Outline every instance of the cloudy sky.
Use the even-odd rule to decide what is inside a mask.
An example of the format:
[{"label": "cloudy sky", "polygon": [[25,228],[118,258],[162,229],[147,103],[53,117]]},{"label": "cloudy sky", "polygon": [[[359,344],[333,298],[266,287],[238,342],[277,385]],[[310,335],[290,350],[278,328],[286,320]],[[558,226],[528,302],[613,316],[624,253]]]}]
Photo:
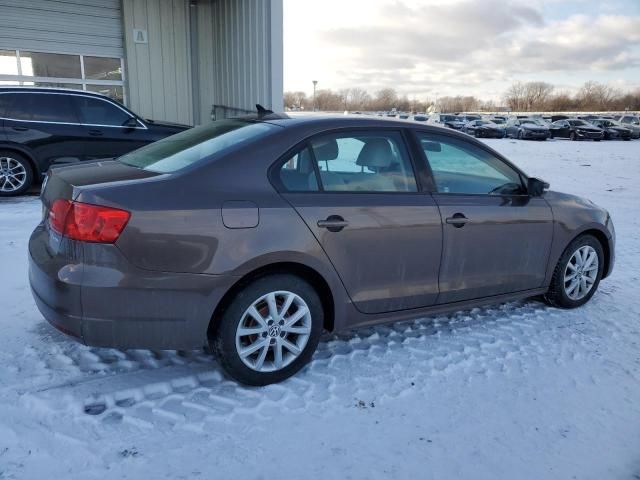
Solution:
[{"label": "cloudy sky", "polygon": [[428,98],[459,94],[498,100],[511,83],[517,80],[542,80],[552,83],[562,90],[572,92],[588,79],[604,82],[625,90],[640,87],[640,0],[284,0],[284,90],[312,91],[312,80],[318,80],[318,88],[362,87],[372,92],[383,87],[393,87],[411,97]]}]

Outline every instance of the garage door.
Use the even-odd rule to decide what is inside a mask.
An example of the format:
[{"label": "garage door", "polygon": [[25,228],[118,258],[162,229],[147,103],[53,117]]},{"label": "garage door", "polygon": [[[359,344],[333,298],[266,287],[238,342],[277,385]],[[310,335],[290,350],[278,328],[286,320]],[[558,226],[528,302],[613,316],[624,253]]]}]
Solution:
[{"label": "garage door", "polygon": [[123,57],[123,39],[120,0],[19,0],[0,0],[0,10],[2,18],[0,25],[0,49],[14,49],[31,50],[41,52],[70,53],[119,57]]}]

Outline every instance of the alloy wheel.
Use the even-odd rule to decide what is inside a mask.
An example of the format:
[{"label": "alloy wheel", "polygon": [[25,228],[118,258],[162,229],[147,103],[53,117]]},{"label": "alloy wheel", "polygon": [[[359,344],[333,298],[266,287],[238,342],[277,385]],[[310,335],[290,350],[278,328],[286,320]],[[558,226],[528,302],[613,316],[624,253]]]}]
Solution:
[{"label": "alloy wheel", "polygon": [[243,363],[254,371],[263,372],[271,372],[283,369],[292,363],[304,350],[310,337],[312,321],[310,310],[305,301],[297,294],[287,291],[274,291],[262,296],[253,302],[249,308],[243,314],[236,331],[236,351]]},{"label": "alloy wheel", "polygon": [[8,157],[0,157],[0,192],[11,193],[19,190],[24,186],[27,179],[27,172],[24,166],[19,161],[14,158]]},{"label": "alloy wheel", "polygon": [[573,300],[580,300],[586,296],[591,290],[596,281],[598,275],[599,263],[598,255],[594,248],[588,245],[586,245],[577,249],[570,258],[565,269],[563,283],[565,292],[568,297]]}]

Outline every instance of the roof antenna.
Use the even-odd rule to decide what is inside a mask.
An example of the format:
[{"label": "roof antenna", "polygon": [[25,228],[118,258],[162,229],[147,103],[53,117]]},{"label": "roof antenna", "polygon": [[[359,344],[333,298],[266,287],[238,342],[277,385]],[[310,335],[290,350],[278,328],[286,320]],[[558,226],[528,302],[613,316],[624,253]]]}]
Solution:
[{"label": "roof antenna", "polygon": [[260,104],[256,104],[256,108],[258,113],[258,116],[263,116],[274,113],[272,110],[266,109],[261,105]]}]

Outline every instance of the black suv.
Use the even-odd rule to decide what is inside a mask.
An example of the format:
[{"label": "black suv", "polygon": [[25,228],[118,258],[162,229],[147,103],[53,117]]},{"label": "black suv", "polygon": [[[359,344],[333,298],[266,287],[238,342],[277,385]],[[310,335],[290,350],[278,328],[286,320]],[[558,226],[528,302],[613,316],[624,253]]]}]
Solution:
[{"label": "black suv", "polygon": [[117,102],[103,95],[77,90],[19,87],[0,87],[0,196],[18,195],[28,190],[32,184],[40,181],[50,166],[82,161],[117,157],[152,142],[187,129],[189,126],[142,119]]}]

